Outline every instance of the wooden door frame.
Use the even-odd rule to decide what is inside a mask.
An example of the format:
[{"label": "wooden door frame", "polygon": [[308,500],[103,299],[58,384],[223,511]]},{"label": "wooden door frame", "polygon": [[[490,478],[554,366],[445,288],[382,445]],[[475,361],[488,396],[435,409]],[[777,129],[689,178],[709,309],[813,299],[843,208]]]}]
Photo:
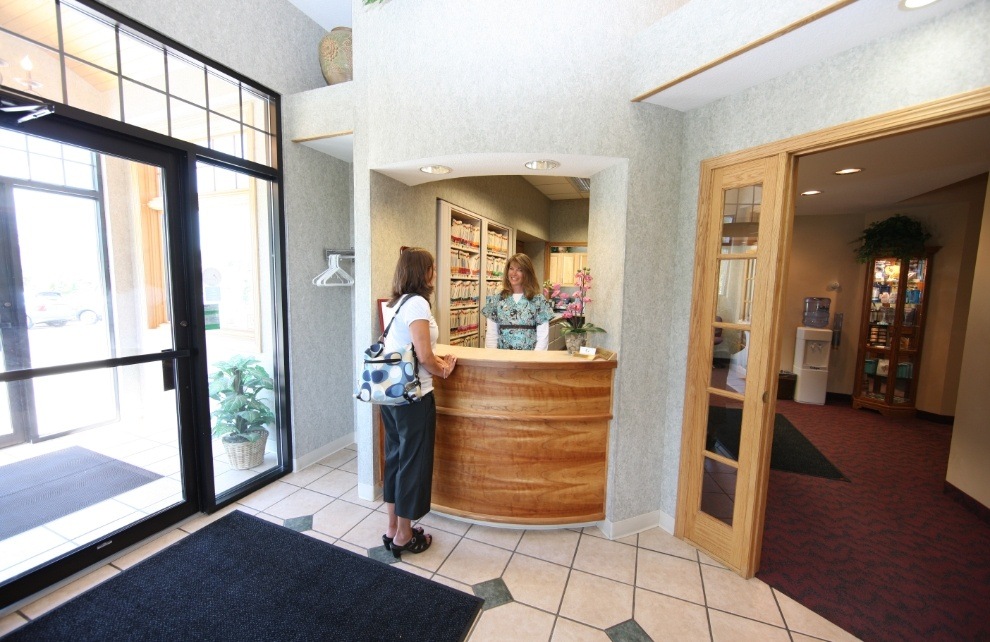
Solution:
[{"label": "wooden door frame", "polygon": [[[778,295],[769,298],[769,304],[778,307],[773,312],[774,339],[770,354],[770,364],[779,363],[781,342],[779,298],[786,287],[786,268],[790,259],[790,233],[794,220],[793,190],[796,180],[794,169],[800,156],[990,114],[990,86],[835,126],[712,158],[703,161],[699,183],[698,235],[709,224],[707,210],[703,209],[715,169],[781,154],[787,154],[785,211],[777,234],[785,234],[776,268],[785,271],[780,277]],[[745,578],[752,577],[759,568],[769,473],[769,456],[758,461],[759,468],[752,477],[755,482],[754,510],[746,515],[754,522],[745,525],[748,564],[733,570]],[[680,477],[675,527],[675,535],[683,537],[688,511],[685,478],[688,449],[695,445],[706,427],[688,425],[687,420],[693,397],[701,392],[694,390],[700,383],[688,379],[685,391],[680,460]],[[692,297],[691,335],[710,330],[711,319],[700,317],[694,312],[704,305],[698,298],[699,271],[709,268],[700,264],[696,254],[694,291]],[[771,377],[766,394],[769,400],[760,434],[755,440],[770,442],[776,395],[777,377]],[[708,348],[704,343],[692,343],[689,352]],[[780,240],[778,235],[767,243]]]}]

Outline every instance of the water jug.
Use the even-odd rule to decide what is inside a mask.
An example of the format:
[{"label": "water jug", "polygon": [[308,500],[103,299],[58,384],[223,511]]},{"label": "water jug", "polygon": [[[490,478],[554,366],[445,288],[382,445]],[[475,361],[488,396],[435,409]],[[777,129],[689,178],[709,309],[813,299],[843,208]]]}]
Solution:
[{"label": "water jug", "polygon": [[829,320],[830,298],[822,297],[808,297],[804,299],[804,309],[803,324],[808,327],[823,328],[827,327]]}]

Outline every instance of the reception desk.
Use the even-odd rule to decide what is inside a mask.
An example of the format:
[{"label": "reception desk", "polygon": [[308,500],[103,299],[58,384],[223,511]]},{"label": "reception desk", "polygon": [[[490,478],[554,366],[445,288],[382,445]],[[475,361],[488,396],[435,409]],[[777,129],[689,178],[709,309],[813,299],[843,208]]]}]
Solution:
[{"label": "reception desk", "polygon": [[432,505],[435,511],[475,521],[519,525],[566,525],[592,522],[604,519],[609,434],[615,361],[592,360],[571,356],[562,351],[513,351],[436,345],[437,354],[455,354],[458,359],[456,371],[447,379],[434,378],[437,419]]}]

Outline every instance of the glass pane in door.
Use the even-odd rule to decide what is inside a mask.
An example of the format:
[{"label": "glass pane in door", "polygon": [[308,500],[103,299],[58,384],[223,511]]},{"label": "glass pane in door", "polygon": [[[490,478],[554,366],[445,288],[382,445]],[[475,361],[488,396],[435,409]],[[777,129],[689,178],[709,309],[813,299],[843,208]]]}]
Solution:
[{"label": "glass pane in door", "polygon": [[269,182],[200,162],[197,168],[200,210],[200,235],[208,367],[210,385],[215,489],[218,496],[280,465],[278,424],[275,419],[274,275],[272,261],[272,190]]}]

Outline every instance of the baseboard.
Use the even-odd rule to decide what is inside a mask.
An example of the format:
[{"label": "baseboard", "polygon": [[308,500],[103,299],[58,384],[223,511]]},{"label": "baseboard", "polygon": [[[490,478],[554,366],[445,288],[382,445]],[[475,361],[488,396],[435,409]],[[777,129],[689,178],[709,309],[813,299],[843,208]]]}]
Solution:
[{"label": "baseboard", "polygon": [[917,418],[935,423],[947,425],[954,425],[954,416],[942,415],[919,410],[915,412]]},{"label": "baseboard", "polygon": [[944,484],[944,493],[968,510],[974,514],[984,522],[990,524],[990,508],[989,508],[956,487],[947,481]]},{"label": "baseboard", "polygon": [[654,528],[658,527],[671,534],[674,530],[674,518],[660,511],[655,511],[624,520],[613,522],[606,519],[599,523],[599,529],[611,540],[618,539]]},{"label": "baseboard", "polygon": [[313,451],[299,457],[293,459],[293,471],[297,472],[339,451],[356,442],[354,433],[350,433]]}]

